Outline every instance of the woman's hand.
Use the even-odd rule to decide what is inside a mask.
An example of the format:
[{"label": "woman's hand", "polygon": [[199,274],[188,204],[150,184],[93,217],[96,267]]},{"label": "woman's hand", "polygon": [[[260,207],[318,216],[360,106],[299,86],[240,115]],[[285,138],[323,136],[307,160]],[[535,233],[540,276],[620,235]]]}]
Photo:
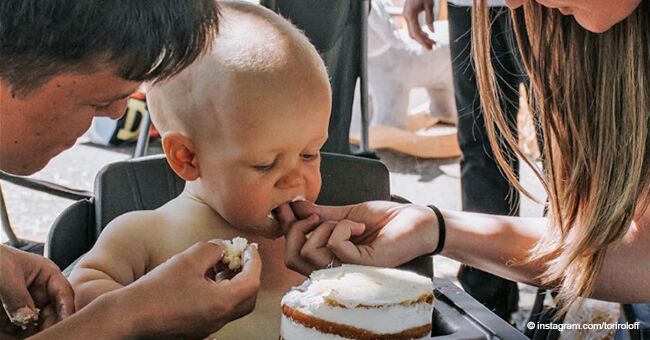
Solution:
[{"label": "woman's hand", "polygon": [[285,262],[289,268],[306,275],[310,274],[313,270],[323,268],[336,259],[342,262],[377,266],[394,267],[404,263],[418,256],[432,252],[436,246],[438,237],[437,220],[433,211],[428,208],[412,204],[401,204],[385,201],[374,201],[341,207],[319,206],[303,200],[279,206],[276,215],[286,236]]}]

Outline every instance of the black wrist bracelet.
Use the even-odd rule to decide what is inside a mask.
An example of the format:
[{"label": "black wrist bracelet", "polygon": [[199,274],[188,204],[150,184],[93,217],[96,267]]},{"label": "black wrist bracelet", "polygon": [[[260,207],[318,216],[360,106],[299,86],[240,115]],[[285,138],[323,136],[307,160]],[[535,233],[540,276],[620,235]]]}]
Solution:
[{"label": "black wrist bracelet", "polygon": [[434,251],[429,255],[437,255],[441,253],[444,248],[446,236],[446,227],[444,218],[441,212],[436,206],[432,205],[428,205],[429,208],[433,210],[437,218],[439,236],[438,237],[438,243]]}]

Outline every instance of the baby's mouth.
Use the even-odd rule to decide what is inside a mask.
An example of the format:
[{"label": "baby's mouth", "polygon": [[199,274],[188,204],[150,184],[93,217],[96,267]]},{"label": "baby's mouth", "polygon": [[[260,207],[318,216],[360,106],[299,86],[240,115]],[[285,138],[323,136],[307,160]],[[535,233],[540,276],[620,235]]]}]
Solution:
[{"label": "baby's mouth", "polygon": [[272,208],[270,212],[267,214],[267,218],[275,222],[278,222],[277,215],[277,208],[281,205],[287,203],[295,202],[300,201],[304,201],[306,200],[304,196],[300,195],[298,195],[283,203]]},{"label": "baby's mouth", "polygon": [[305,201],[306,200],[304,196],[300,195],[298,196],[297,196],[291,199],[290,202],[303,201]]},{"label": "baby's mouth", "polygon": [[282,204],[295,202],[300,201],[304,201],[306,200],[304,196],[300,195],[298,195],[272,208],[268,214],[267,213],[267,217],[271,219],[275,219],[275,215],[277,214],[277,208],[282,205]]}]

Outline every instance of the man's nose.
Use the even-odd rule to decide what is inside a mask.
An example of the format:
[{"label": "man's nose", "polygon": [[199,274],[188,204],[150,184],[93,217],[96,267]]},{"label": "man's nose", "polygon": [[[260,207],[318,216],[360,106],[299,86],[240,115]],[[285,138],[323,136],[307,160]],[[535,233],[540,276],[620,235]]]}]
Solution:
[{"label": "man's nose", "polygon": [[107,115],[109,119],[116,120],[120,118],[124,115],[125,111],[125,109],[123,106],[121,109],[117,109]]},{"label": "man's nose", "polygon": [[115,120],[120,118],[125,114],[127,106],[128,100],[128,98],[124,98],[118,102],[116,106],[117,108],[115,111],[110,114],[110,118]]}]

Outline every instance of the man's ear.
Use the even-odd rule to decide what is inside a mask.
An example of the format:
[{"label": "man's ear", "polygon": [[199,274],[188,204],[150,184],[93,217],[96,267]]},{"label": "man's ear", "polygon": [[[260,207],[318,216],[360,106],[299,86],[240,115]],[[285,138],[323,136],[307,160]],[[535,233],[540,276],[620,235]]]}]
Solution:
[{"label": "man's ear", "polygon": [[174,172],[187,181],[195,181],[200,175],[198,160],[193,142],[185,135],[180,132],[166,132],[162,137],[162,144],[167,160]]}]

